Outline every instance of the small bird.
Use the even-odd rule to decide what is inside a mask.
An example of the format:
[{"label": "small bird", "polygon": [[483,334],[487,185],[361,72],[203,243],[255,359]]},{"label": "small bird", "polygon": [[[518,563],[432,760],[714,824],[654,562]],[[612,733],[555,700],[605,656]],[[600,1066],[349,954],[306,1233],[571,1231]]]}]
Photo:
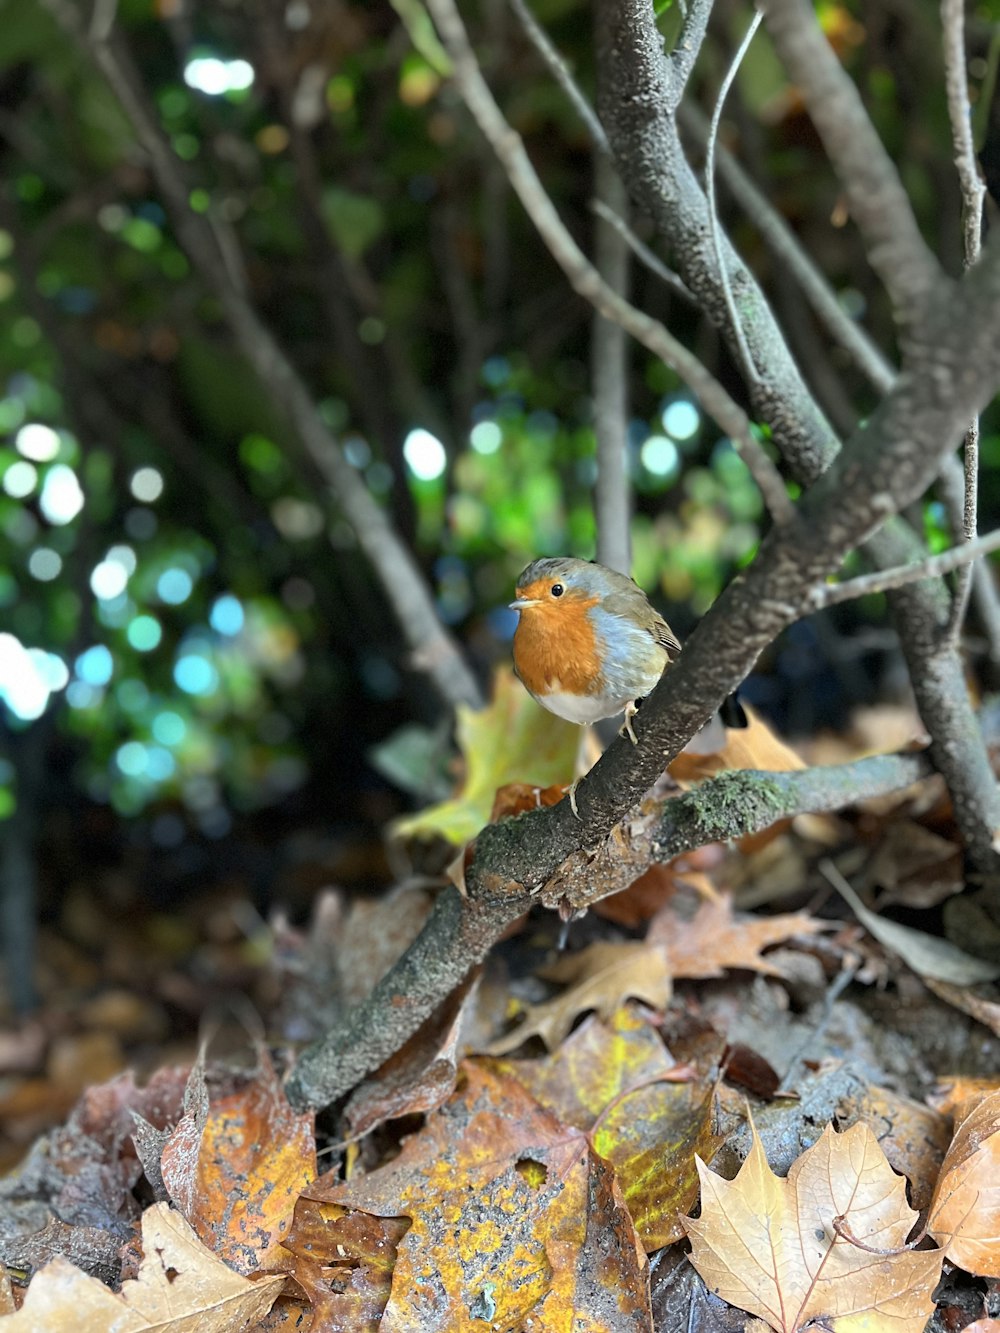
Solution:
[{"label": "small bird", "polygon": [[536,559],[518,577],[512,608],[520,612],[513,642],[514,670],[530,694],[549,711],[571,722],[586,724],[626,711],[623,732],[636,744],[632,721],[638,702],[652,691],[666,667],[680,652],[680,644],[663,617],[650,604],[645,594],[631,578],[595,562],[563,557]]}]

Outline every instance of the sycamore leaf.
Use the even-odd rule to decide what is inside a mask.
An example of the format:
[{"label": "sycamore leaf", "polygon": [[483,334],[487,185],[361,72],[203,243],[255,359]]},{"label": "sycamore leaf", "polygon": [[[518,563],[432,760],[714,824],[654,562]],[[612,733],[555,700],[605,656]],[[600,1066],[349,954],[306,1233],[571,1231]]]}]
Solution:
[{"label": "sycamore leaf", "polygon": [[794,1162],[785,1181],[772,1174],[755,1128],[750,1153],[733,1182],[714,1175],[699,1161],[702,1189],[701,1217],[686,1222],[693,1249],[691,1261],[711,1289],[729,1303],[764,1319],[777,1333],[793,1333],[822,1318],[838,1333],[921,1333],[933,1309],[932,1293],[939,1277],[944,1252],[902,1249],[918,1215],[906,1203],[904,1178],[894,1174],[869,1127],[858,1123],[839,1135],[828,1125],[819,1141]]},{"label": "sycamore leaf", "polygon": [[685,921],[670,904],[654,917],[647,934],[647,943],[660,945],[665,951],[670,971],[674,977],[701,978],[721,976],[725,968],[744,968],[775,976],[783,975],[780,969],[761,956],[761,950],[796,935],[810,934],[823,929],[823,924],[803,913],[763,917],[734,918],[730,898],[701,901],[694,916]]},{"label": "sycamore leaf", "polygon": [[543,970],[546,979],[573,983],[567,991],[551,1000],[527,1007],[523,1023],[489,1048],[491,1054],[503,1054],[516,1048],[531,1036],[539,1036],[550,1050],[555,1049],[569,1031],[578,1015],[588,1010],[594,1010],[608,1020],[626,998],[638,998],[657,1009],[665,1007],[671,996],[671,977],[662,949],[637,942],[618,943],[599,941]]},{"label": "sycamore leaf", "polygon": [[[305,1198],[337,1207],[342,1258],[351,1266],[357,1252],[346,1236],[352,1223],[365,1238],[378,1234],[371,1219],[410,1219],[409,1228],[394,1233],[391,1243],[397,1246],[389,1299],[377,1328],[384,1333],[443,1333],[447,1330],[545,1330],[549,1333],[652,1333],[645,1262],[612,1169],[595,1154],[582,1130],[566,1126],[538,1105],[517,1080],[475,1062],[465,1062],[463,1086],[386,1165],[345,1183],[334,1173],[310,1187]],[[371,1267],[370,1238],[360,1245],[363,1265]]]},{"label": "sycamore leaf", "polygon": [[987,1277],[1000,1277],[1000,1092],[995,1092],[978,1103],[959,1124],[943,1164],[928,1219],[928,1230],[943,1247],[949,1260],[971,1273]]},{"label": "sycamore leaf", "polygon": [[37,1333],[41,1330],[72,1329],[74,1333],[239,1333],[256,1327],[269,1311],[286,1279],[280,1275],[265,1277],[254,1283],[234,1272],[205,1247],[179,1213],[162,1202],[147,1209],[142,1218],[143,1259],[136,1279],[125,1281],[118,1295],[61,1257],[54,1260],[34,1276],[20,1311],[3,1319],[3,1333]]},{"label": "sycamore leaf", "polygon": [[163,1183],[202,1239],[229,1264],[246,1274],[268,1266],[280,1256],[279,1246],[290,1225],[296,1199],[317,1174],[313,1114],[292,1111],[266,1049],[260,1049],[256,1074],[239,1090],[187,1111],[162,1150],[161,1167]]},{"label": "sycamore leaf", "polygon": [[457,796],[394,823],[393,835],[405,838],[431,838],[437,835],[459,846],[475,836],[489,820],[497,789],[514,782],[544,789],[572,781],[579,740],[579,729],[547,712],[530,697],[510,670],[502,668],[495,674],[492,703],[479,712],[459,705],[456,726],[457,742],[465,762],[465,777]]}]

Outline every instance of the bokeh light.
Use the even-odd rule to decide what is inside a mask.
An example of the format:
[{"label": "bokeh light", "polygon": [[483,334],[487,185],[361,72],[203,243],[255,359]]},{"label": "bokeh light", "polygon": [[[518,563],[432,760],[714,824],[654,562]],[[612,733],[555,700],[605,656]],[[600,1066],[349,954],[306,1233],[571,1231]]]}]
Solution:
[{"label": "bokeh light", "polygon": [[60,448],[60,439],[56,431],[42,423],[27,423],[18,430],[15,441],[16,448],[24,458],[37,462],[48,462],[56,457]]},{"label": "bokeh light", "polygon": [[174,667],[174,679],[179,688],[190,695],[203,696],[212,693],[218,685],[218,673],[213,663],[203,655],[190,653],[179,658]]},{"label": "bokeh light", "polygon": [[41,511],[50,524],[61,526],[70,523],[82,510],[84,503],[84,496],[78,477],[72,468],[65,464],[56,464],[48,470],[45,477],[39,503]]},{"label": "bokeh light", "polygon": [[668,405],[662,413],[662,422],[665,430],[674,440],[685,441],[694,437],[700,428],[701,417],[697,407],[691,402],[685,399],[678,399]]},{"label": "bokeh light", "polygon": [[236,636],[242,629],[245,622],[245,616],[242,604],[236,597],[230,594],[226,594],[216,599],[211,609],[209,620],[212,627],[220,634],[228,636]]},{"label": "bokeh light", "polygon": [[171,567],[162,573],[157,581],[156,592],[161,601],[170,605],[179,605],[186,601],[193,589],[193,581],[190,575],[186,570],[176,567]]},{"label": "bokeh light", "polygon": [[130,490],[135,499],[143,503],[152,503],[163,493],[164,483],[161,473],[153,467],[145,466],[136,470],[132,476],[130,483]]},{"label": "bokeh light", "polygon": [[446,453],[443,445],[439,439],[423,428],[418,428],[409,432],[404,441],[403,448],[404,459],[411,472],[418,480],[427,481],[435,480],[444,473],[447,461]]}]

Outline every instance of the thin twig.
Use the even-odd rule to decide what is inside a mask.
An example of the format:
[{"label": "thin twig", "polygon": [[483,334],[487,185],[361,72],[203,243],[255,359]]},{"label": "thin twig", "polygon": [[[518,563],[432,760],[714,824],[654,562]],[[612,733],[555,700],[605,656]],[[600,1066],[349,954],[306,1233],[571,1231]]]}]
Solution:
[{"label": "thin twig", "polygon": [[839,583],[821,585],[810,593],[808,599],[811,609],[816,610],[874,593],[881,592],[927,578],[939,577],[965,566],[984,555],[1000,549],[1000,528],[991,533],[915,563],[878,571]]},{"label": "thin twig", "polygon": [[717,209],[714,177],[716,144],[724,103],[738,70],[763,17],[761,12],[757,10],[727,70],[717,97],[709,129],[705,168],[705,184],[711,239],[718,267],[719,279],[737,345],[744,374],[751,386],[759,382],[759,374],[749,347],[730,281],[729,268],[724,259]]},{"label": "thin twig", "polygon": [[530,41],[540,55],[584,123],[596,150],[608,158],[612,157],[610,146],[601,122],[574,78],[566,62],[529,9],[524,0],[510,0],[511,6]]},{"label": "thin twig", "polygon": [[596,198],[590,202],[592,211],[617,230],[622,236],[634,254],[646,268],[656,276],[676,295],[691,304],[697,305],[696,298],[677,273],[675,272],[638,237],[621,216],[616,213],[602,200]]},{"label": "thin twig", "polygon": [[672,369],[693,389],[710,415],[732,439],[757,484],[776,524],[790,523],[795,511],[777,468],[753,434],[750,419],[703,364],[663,326],[614,292],[601,278],[564,225],[530,161],[520,137],[508,124],[485,81],[454,0],[428,0],[428,6],[454,65],[454,77],[472,115],[503,164],[513,188],[546,245],[575,290],[607,318],[617,322]]},{"label": "thin twig", "polygon": [[672,109],[676,108],[680,103],[704,40],[713,0],[690,0],[677,43],[670,57],[671,84],[669,102]]},{"label": "thin twig", "polygon": [[[941,0],[944,68],[948,110],[953,142],[954,158],[960,185],[962,202],[963,265],[967,269],[978,260],[981,248],[982,223],[985,189],[977,168],[971,129],[971,108],[969,102],[966,69],[964,0]],[[978,518],[979,421],[977,416],[970,424],[963,441],[963,456],[965,476],[964,507],[961,537],[966,542],[972,542],[976,535]],[[956,584],[947,631],[950,640],[956,643],[964,621],[973,580],[973,566],[969,565],[961,571]]]}]

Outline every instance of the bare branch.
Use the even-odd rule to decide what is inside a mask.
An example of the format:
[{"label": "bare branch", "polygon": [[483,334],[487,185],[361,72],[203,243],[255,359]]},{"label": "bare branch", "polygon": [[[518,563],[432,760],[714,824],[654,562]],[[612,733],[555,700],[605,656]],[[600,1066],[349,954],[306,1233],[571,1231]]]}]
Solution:
[{"label": "bare branch", "polygon": [[634,254],[646,268],[661,280],[673,293],[689,303],[697,304],[693,295],[678,275],[638,237],[623,219],[599,199],[594,199],[591,204],[593,211],[611,226],[618,230]]},{"label": "bare branch", "polygon": [[794,510],[779,473],[752,433],[750,420],[705,366],[658,322],[628,303],[604,282],[566,229],[533,168],[520,137],[510,128],[484,79],[453,0],[428,0],[428,5],[454,65],[454,76],[468,107],[505,168],[514,189],[550,251],[576,291],[608,319],[620,323],[622,327],[679,374],[701,400],[704,407],[730,437],[756,480],[776,523],[789,522]]},{"label": "bare branch", "polygon": [[[964,13],[964,0],[941,0],[945,81],[955,160],[962,196],[963,261],[966,268],[975,264],[980,256],[985,189],[977,168],[971,129],[971,110],[967,89]],[[963,444],[965,480],[962,537],[969,543],[975,538],[978,522],[979,422],[977,418],[970,423]],[[973,566],[962,571],[956,586],[948,629],[949,638],[956,641],[961,631],[972,585]]]},{"label": "bare branch", "polygon": [[557,83],[562,89],[584,123],[596,150],[607,157],[611,158],[611,149],[602,125],[592,107],[575,80],[566,62],[528,8],[524,0],[510,0],[511,6],[529,39],[543,59]]},{"label": "bare branch", "polygon": [[[629,339],[620,323],[608,320],[595,311],[591,327],[591,379],[597,455],[597,475],[595,489],[595,510],[597,533],[597,558],[602,564],[626,574],[631,572],[631,547],[630,532],[631,490],[627,459]],[[597,218],[594,241],[595,268],[610,288],[627,299],[629,271],[629,248],[620,232]],[[625,191],[609,156],[595,153],[595,183],[599,197],[608,202],[616,216],[628,208]]]},{"label": "bare branch", "polygon": [[394,1053],[494,944],[506,928],[540,898],[583,906],[625,888],[652,863],[664,861],[708,843],[764,829],[780,819],[800,813],[833,810],[908,786],[931,771],[925,756],[910,754],[869,758],[847,765],[789,773],[729,772],[630,820],[592,854],[572,859],[536,894],[517,884],[499,884],[490,898],[463,899],[453,887],[442,891],[419,937],[364,1002],[351,1010],[340,1024],[302,1052],[285,1086],[294,1105],[320,1108],[337,1099]]},{"label": "bare branch", "polygon": [[716,202],[714,173],[716,143],[724,103],[735,76],[763,17],[761,12],[757,10],[728,68],[717,97],[708,133],[705,172],[705,185],[711,236],[721,283],[744,374],[751,385],[759,381],[760,377],[744,333],[743,324],[737,308],[723,252]]},{"label": "bare branch", "polygon": [[877,571],[841,583],[821,585],[813,590],[808,599],[812,609],[817,610],[874,593],[882,592],[927,578],[939,577],[967,566],[982,556],[1000,549],[1000,529],[991,533],[915,563]]},{"label": "bare branch", "polygon": [[216,293],[238,345],[294,428],[310,467],[332,490],[384,590],[411,649],[413,665],[428,674],[446,702],[481,704],[480,689],[458,646],[440,620],[432,596],[411,553],[355,469],[347,462],[336,440],[323,421],[305,383],[252,306],[246,292],[238,243],[229,225],[220,218],[213,223],[190,208],[183,167],[160,128],[155,111],[125,49],[113,34],[107,41],[95,40],[83,26],[76,8],[66,0],[42,0],[46,8],[103,73],[130,120],[171,213],[181,243],[208,287]]},{"label": "bare branch", "polygon": [[683,26],[676,45],[670,57],[671,83],[669,101],[670,108],[675,108],[681,101],[703,43],[712,7],[712,0],[689,0]]},{"label": "bare branch", "polygon": [[819,27],[812,5],[802,0],[762,0],[768,28],[782,62],[804,97],[814,122],[848,198],[851,214],[860,231],[871,263],[889,293],[898,322],[914,335],[928,299],[944,280],[942,272],[924,242],[897,171],[869,119],[855,85],[844,70]]}]

